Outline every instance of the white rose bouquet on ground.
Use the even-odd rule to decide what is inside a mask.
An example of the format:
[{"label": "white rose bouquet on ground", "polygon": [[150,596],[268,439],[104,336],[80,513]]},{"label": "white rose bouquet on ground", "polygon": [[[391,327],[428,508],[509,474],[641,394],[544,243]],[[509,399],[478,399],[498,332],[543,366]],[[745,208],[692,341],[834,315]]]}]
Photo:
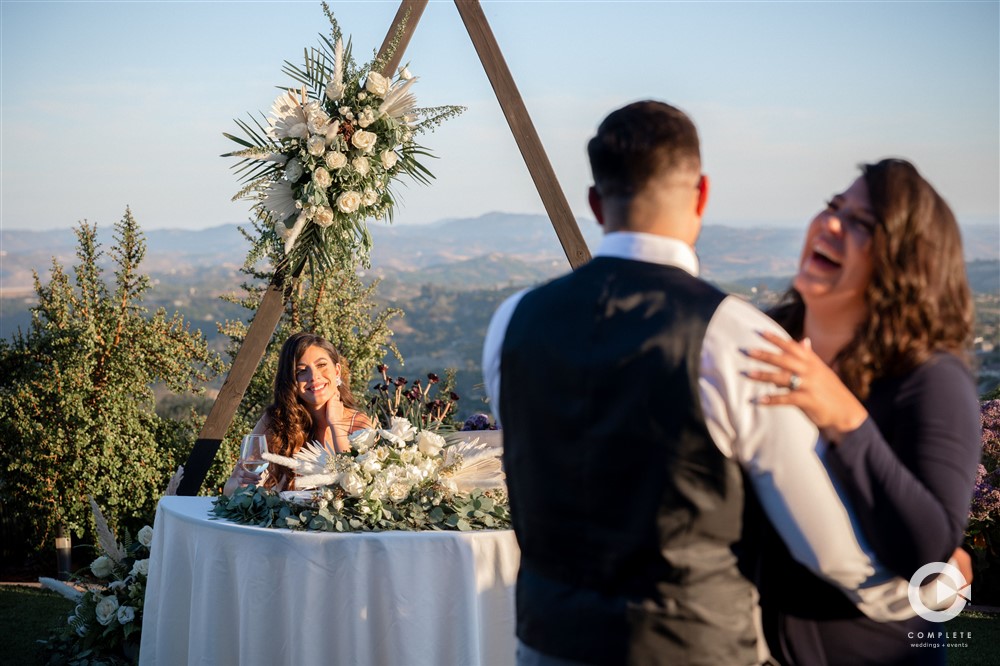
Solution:
[{"label": "white rose bouquet on ground", "polygon": [[77,586],[84,590],[77,598],[77,604],[73,612],[68,616],[66,629],[53,635],[45,645],[51,656],[50,663],[76,662],[82,659],[90,659],[85,663],[134,663],[138,656],[143,609],[153,531],[148,525],[140,529],[133,539],[127,532],[122,542],[116,540],[96,503],[91,500],[97,531],[100,554],[84,571],[74,576]]},{"label": "white rose bouquet on ground", "polygon": [[245,137],[224,134],[244,148],[223,156],[242,158],[235,167],[245,185],[233,199],[252,199],[257,216],[266,222],[263,228],[280,242],[289,267],[295,273],[308,261],[312,270],[332,267],[342,255],[358,253],[366,261],[372,243],[365,223],[369,218],[391,220],[396,200],[390,185],[404,174],[425,185],[433,176],[417,159],[430,153],[415,142],[415,137],[465,110],[461,107],[417,108],[412,88],[417,79],[404,67],[394,76],[384,76],[382,70],[398,46],[403,26],[397,31],[386,54],[359,67],[352,57],[350,40],[345,46],[337,20],[324,2],[323,8],[331,24],[331,36],[321,36],[321,45],[307,50],[303,67],[286,62],[283,72],[296,82],[276,98],[265,123],[236,121]]}]

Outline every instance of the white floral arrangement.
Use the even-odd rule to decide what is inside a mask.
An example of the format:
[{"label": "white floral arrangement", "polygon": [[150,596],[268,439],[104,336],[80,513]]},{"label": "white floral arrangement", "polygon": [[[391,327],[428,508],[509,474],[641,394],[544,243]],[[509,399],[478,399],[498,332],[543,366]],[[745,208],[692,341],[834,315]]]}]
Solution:
[{"label": "white floral arrangement", "polygon": [[352,58],[350,40],[345,47],[340,28],[325,2],[322,6],[331,24],[331,36],[321,36],[321,46],[306,51],[304,67],[286,62],[283,71],[298,84],[285,90],[276,98],[265,124],[237,121],[246,138],[224,134],[245,148],[223,156],[243,158],[235,166],[246,184],[233,198],[254,200],[254,211],[280,239],[290,270],[297,271],[308,261],[312,270],[332,267],[343,253],[359,253],[366,262],[372,241],[365,222],[369,219],[392,219],[396,199],[390,185],[403,174],[425,184],[434,176],[417,159],[431,154],[415,142],[416,136],[461,113],[464,107],[417,108],[412,88],[417,80],[405,66],[389,77],[381,72],[398,46],[403,27],[399,27],[385,55],[359,67]]},{"label": "white floral arrangement", "polygon": [[92,658],[103,663],[130,663],[138,656],[151,543],[153,539],[153,528],[147,525],[141,528],[133,540],[127,533],[122,543],[116,540],[96,503],[91,498],[91,507],[95,518],[100,554],[83,574],[74,577],[83,590],[75,595],[76,606],[67,618],[67,631],[53,635],[46,643],[48,651],[70,660]]},{"label": "white floral arrangement", "polygon": [[497,529],[510,527],[505,480],[500,459],[501,450],[481,443],[473,436],[450,446],[438,432],[417,429],[405,418],[393,417],[388,428],[360,430],[350,436],[351,451],[336,454],[317,442],[308,443],[292,458],[267,453],[264,457],[272,463],[287,466],[295,472],[295,490],[278,494],[251,486],[236,491],[231,498],[217,498],[214,514],[236,521],[267,526],[330,531],[425,530],[438,529]]}]

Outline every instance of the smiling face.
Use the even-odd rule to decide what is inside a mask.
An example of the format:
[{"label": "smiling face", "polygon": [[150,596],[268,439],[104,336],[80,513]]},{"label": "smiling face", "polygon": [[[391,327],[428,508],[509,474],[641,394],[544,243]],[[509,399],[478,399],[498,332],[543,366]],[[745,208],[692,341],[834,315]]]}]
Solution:
[{"label": "smiling face", "polygon": [[800,293],[807,308],[834,309],[845,317],[851,317],[860,322],[866,312],[866,291],[871,280],[873,263],[871,255],[872,235],[877,222],[871,207],[867,184],[863,178],[858,178],[846,191],[834,197],[828,204],[827,208],[816,216],[810,224],[800,260],[799,270],[793,281],[794,288]]},{"label": "smiling face", "polygon": [[329,353],[319,346],[315,345],[306,348],[295,364],[295,383],[297,396],[310,408],[317,409],[325,405],[328,401],[336,396],[338,389],[336,384],[341,372],[340,365],[334,362]]}]

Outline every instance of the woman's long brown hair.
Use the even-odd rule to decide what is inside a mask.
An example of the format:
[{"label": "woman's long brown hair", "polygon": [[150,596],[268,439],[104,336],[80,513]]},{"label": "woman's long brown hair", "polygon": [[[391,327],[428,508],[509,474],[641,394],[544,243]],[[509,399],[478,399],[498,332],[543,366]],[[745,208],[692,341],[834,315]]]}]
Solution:
[{"label": "woman's long brown hair", "polygon": [[[835,357],[834,366],[845,384],[862,400],[867,397],[872,381],[881,377],[899,376],[912,370],[936,352],[951,352],[966,361],[973,328],[973,303],[967,277],[959,227],[950,207],[908,161],[887,158],[875,164],[862,165],[862,172],[869,191],[872,210],[878,220],[871,239],[872,278],[865,295],[868,314],[858,327],[853,338]],[[802,339],[805,307],[800,294],[793,288],[788,291],[780,304],[769,314],[796,339]]]},{"label": "woman's long brown hair", "polygon": [[[298,452],[309,438],[314,424],[312,416],[298,397],[296,389],[296,366],[307,349],[316,346],[327,352],[334,363],[340,364],[342,382],[338,388],[342,402],[346,408],[357,409],[357,403],[350,389],[350,373],[346,360],[330,343],[320,336],[305,331],[290,335],[281,348],[274,382],[273,401],[265,410],[268,446],[271,452],[283,456],[292,457]],[[264,487],[272,488],[287,480],[284,487],[289,490],[292,486],[292,474],[290,468],[272,464]]]}]

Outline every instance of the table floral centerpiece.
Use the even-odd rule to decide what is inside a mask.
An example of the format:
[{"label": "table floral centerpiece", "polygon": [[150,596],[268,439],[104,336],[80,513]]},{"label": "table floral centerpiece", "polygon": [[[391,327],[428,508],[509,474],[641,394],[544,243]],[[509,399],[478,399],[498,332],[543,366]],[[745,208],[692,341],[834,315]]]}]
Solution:
[{"label": "table floral centerpiece", "polygon": [[395,198],[391,184],[404,174],[425,185],[434,175],[418,160],[431,154],[416,142],[416,136],[465,111],[459,106],[418,108],[412,89],[417,80],[406,66],[387,76],[382,70],[396,52],[406,21],[399,25],[385,53],[360,66],[354,61],[350,39],[344,44],[341,29],[326,3],[322,7],[331,25],[330,36],[320,35],[321,45],[306,50],[303,66],[286,62],[283,71],[296,83],[278,95],[265,122],[235,120],[244,136],[224,135],[243,147],[223,156],[241,158],[234,166],[244,185],[233,199],[250,199],[267,239],[280,244],[290,273],[297,274],[307,261],[313,271],[330,268],[355,255],[366,261],[372,244],[365,222],[371,218],[392,220]]},{"label": "table floral centerpiece", "polygon": [[389,377],[387,365],[377,367],[383,378],[372,389],[372,422],[385,425],[355,432],[350,436],[351,450],[337,454],[317,442],[308,443],[291,458],[264,453],[268,462],[287,466],[295,472],[295,490],[277,493],[254,485],[240,488],[230,497],[216,498],[213,511],[217,517],[259,526],[322,531],[445,530],[507,529],[510,525],[505,479],[500,458],[502,450],[480,441],[473,431],[448,441],[441,433],[448,431],[447,415],[451,413],[459,397],[451,390],[451,376],[440,387],[438,374],[430,373],[425,381]]}]

